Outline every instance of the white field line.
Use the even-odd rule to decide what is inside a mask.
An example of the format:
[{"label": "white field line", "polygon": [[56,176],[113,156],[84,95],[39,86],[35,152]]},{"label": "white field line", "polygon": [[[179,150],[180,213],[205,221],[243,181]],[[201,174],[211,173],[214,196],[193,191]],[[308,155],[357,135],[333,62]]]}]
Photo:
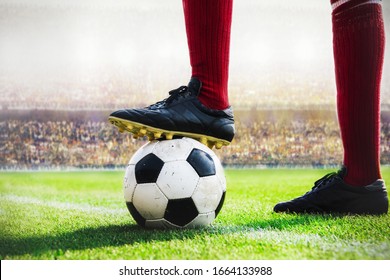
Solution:
[{"label": "white field line", "polygon": [[[216,230],[224,235],[231,236],[238,239],[252,239],[267,243],[286,245],[303,245],[303,246],[319,248],[325,252],[330,251],[335,253],[348,252],[355,253],[356,256],[363,255],[368,255],[373,258],[388,258],[390,250],[390,243],[386,242],[364,242],[351,239],[351,240],[342,239],[332,235],[326,236],[322,236],[315,234],[307,234],[293,233],[288,231],[269,229],[258,229],[242,226],[225,226],[221,227],[217,226]],[[55,208],[61,210],[74,210],[90,214],[109,215],[124,215],[128,214],[127,209],[115,209],[104,207],[98,207],[85,204],[79,204],[66,202],[50,201],[46,201],[31,197],[12,195],[1,195],[0,200],[21,204],[31,204],[39,206]],[[6,214],[0,208],[0,215]]]},{"label": "white field line", "polygon": [[[371,257],[380,259],[389,257],[390,253],[390,242],[377,242],[373,241],[369,242],[354,240],[341,239],[334,235],[322,236],[315,234],[304,234],[288,232],[289,231],[266,229],[260,229],[246,228],[244,227],[240,229],[232,227],[230,230],[232,236],[238,238],[242,238],[259,240],[261,242],[276,244],[280,244],[284,246],[289,245],[302,245],[306,247],[320,248],[323,252],[334,252],[336,256],[339,253],[354,253],[357,257],[369,255]],[[227,228],[226,233],[228,234],[229,230]]]},{"label": "white field line", "polygon": [[8,195],[1,195],[0,200],[4,200],[15,203],[22,204],[31,204],[39,206],[55,208],[61,210],[73,210],[87,213],[92,214],[97,214],[102,215],[100,214],[113,215],[120,215],[128,213],[127,209],[125,207],[122,209],[116,209],[105,207],[96,206],[92,206],[87,204],[80,204],[68,202],[50,201],[41,200],[36,198],[26,196]]}]

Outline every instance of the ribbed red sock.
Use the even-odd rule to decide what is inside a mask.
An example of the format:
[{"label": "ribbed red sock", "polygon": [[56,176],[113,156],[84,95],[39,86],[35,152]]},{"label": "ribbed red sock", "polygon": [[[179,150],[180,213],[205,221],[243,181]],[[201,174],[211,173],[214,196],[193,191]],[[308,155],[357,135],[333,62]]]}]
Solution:
[{"label": "ribbed red sock", "polygon": [[183,0],[183,6],[188,44],[193,77],[200,79],[203,84],[199,98],[202,103],[209,108],[221,110],[225,109],[229,106],[228,95],[228,75],[231,25],[232,13],[232,0]]},{"label": "ribbed red sock", "polygon": [[346,183],[355,186],[363,186],[371,183],[377,179],[381,178],[380,169],[380,88],[384,55],[384,26],[380,1],[366,0],[331,0],[333,11],[332,15],[333,29],[333,41],[337,92],[337,108],[342,140],[344,149],[344,164],[347,168],[347,174],[344,179]]}]

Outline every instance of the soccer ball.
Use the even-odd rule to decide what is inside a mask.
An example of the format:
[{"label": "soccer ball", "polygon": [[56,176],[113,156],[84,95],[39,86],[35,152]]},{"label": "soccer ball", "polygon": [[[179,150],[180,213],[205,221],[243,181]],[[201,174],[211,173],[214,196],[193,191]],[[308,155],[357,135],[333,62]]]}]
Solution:
[{"label": "soccer ball", "polygon": [[192,228],[210,225],[216,217],[221,209],[224,201],[226,190],[226,182],[222,165],[213,151],[199,142],[190,138],[181,138],[172,140],[152,141],[147,143],[136,152],[130,160],[126,169],[123,186],[125,199],[128,210],[138,225],[148,228]]}]

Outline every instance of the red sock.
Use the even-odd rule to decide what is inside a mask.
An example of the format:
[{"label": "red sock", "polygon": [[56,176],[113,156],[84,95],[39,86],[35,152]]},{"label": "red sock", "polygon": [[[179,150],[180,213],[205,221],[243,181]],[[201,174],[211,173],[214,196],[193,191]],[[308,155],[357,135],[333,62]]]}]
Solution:
[{"label": "red sock", "polygon": [[337,92],[337,108],[342,140],[344,149],[344,164],[347,168],[347,174],[344,179],[346,183],[355,186],[363,186],[371,183],[377,179],[381,178],[380,169],[380,88],[384,55],[384,25],[380,0],[331,0],[333,11],[332,15],[333,29],[333,41]]},{"label": "red sock", "polygon": [[232,11],[232,0],[183,0],[183,6],[186,26],[186,30],[192,71],[192,76],[201,80],[202,84],[202,88],[199,97],[200,101],[207,107],[220,110],[225,109],[229,106],[228,97],[228,75],[231,25]]}]

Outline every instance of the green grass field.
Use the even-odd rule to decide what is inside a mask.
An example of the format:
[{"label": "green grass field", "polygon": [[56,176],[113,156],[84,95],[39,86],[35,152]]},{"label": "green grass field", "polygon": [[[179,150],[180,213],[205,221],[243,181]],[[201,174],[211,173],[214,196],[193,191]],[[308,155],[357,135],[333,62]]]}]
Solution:
[{"label": "green grass field", "polygon": [[[186,230],[145,230],[137,226],[128,212],[123,200],[122,185],[123,172],[34,172],[0,173],[0,259],[190,259],[194,260],[205,259],[390,259],[390,214],[377,217],[367,216],[333,216],[278,214],[272,212],[273,205],[279,201],[292,198],[309,190],[315,180],[331,170],[308,170],[302,169],[280,170],[245,170],[226,170],[228,186],[226,200],[219,216],[210,227],[204,229]],[[382,173],[385,180],[390,183],[390,167],[383,167]]]}]

